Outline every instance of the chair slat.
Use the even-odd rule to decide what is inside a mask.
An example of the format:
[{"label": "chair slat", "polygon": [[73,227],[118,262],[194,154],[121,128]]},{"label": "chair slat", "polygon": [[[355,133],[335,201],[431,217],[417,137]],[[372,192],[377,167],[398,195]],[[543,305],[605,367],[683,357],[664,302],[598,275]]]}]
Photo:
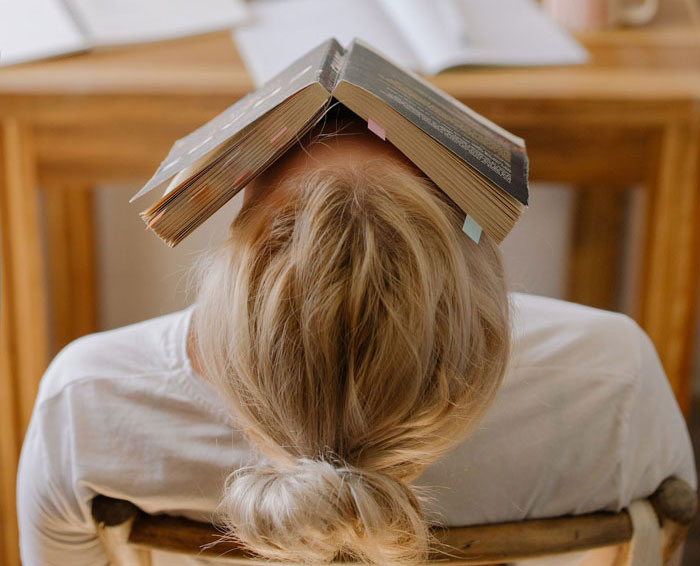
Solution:
[{"label": "chair slat", "polygon": [[632,538],[632,527],[629,515],[625,511],[617,513],[608,513],[600,512],[568,517],[528,520],[524,521],[443,529],[437,535],[442,545],[433,555],[433,559],[450,558],[448,563],[457,562],[467,564],[484,564],[518,560],[568,552],[587,550],[627,542]]},{"label": "chair slat", "polygon": [[161,515],[153,516],[141,514],[135,521],[132,527],[129,542],[135,545],[155,549],[193,555],[214,556],[226,555],[227,557],[258,558],[246,550],[240,543],[234,540],[222,540],[223,533],[210,524],[189,520],[185,518]]},{"label": "chair slat", "polygon": [[[439,528],[433,530],[439,542],[431,559],[463,563],[489,563],[583,550],[616,544],[629,541],[632,535],[631,522],[626,512],[614,513],[595,513],[569,517],[456,528]],[[233,540],[217,542],[223,535],[211,525],[176,517],[142,515],[134,521],[128,541],[134,545],[173,552],[206,556],[222,556],[251,559],[259,557],[246,551],[240,544]]]},{"label": "chair slat", "polygon": [[[452,566],[460,565],[494,564],[616,545],[630,541],[633,533],[631,521],[627,511],[617,512],[598,512],[581,515],[494,524],[433,529],[437,542],[431,554],[431,562],[436,561]],[[164,515],[149,515],[142,512],[128,502],[97,496],[93,502],[93,518],[104,527],[117,525],[121,519],[131,520],[136,513],[127,541],[133,546],[193,555],[225,557],[251,566],[271,562],[249,552],[236,540],[226,540],[222,533],[210,524]],[[665,530],[673,534],[666,549],[666,555],[670,554],[684,538],[687,527],[697,513],[697,494],[688,484],[676,478],[667,478],[649,498]]]}]

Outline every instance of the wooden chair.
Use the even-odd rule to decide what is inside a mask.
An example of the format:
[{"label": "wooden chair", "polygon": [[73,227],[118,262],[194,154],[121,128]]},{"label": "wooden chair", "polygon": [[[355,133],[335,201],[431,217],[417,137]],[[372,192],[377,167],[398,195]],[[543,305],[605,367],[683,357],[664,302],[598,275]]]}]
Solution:
[{"label": "wooden chair", "polygon": [[[449,566],[461,565],[506,564],[516,561],[571,552],[618,546],[613,563],[625,564],[633,532],[632,519],[626,509],[618,513],[607,512],[505,523],[435,529],[441,548],[435,548],[430,560]],[[150,566],[150,550],[155,549],[184,554],[224,558],[234,563],[252,565],[262,561],[235,542],[221,542],[211,546],[223,534],[211,525],[165,515],[148,515],[129,502],[98,495],[92,501],[92,514],[113,566]],[[697,495],[687,483],[676,478],[667,478],[648,499],[660,523],[663,561],[665,565],[680,565],[683,545],[689,525],[697,513]]]}]

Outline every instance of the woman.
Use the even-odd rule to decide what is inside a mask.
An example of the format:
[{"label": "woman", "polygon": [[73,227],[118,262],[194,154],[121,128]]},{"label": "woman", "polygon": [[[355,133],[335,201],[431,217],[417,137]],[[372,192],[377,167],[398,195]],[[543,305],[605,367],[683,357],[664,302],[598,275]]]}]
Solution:
[{"label": "woman", "polygon": [[200,261],[197,304],[181,312],[77,340],[55,358],[43,380],[21,456],[18,483],[18,511],[23,564],[97,565],[106,561],[90,518],[90,502],[96,493],[130,500],[149,513],[164,512],[220,522],[257,553],[280,560],[320,562],[344,555],[375,563],[405,564],[420,561],[429,545],[428,523],[462,525],[619,508],[652,492],[665,477],[675,475],[697,487],[688,433],[650,340],[629,317],[553,300],[507,293],[498,248],[483,234],[478,245],[460,231],[462,216],[449,200],[395,149],[348,119],[337,135],[311,135],[247,188],[242,209],[232,224],[228,240]]}]

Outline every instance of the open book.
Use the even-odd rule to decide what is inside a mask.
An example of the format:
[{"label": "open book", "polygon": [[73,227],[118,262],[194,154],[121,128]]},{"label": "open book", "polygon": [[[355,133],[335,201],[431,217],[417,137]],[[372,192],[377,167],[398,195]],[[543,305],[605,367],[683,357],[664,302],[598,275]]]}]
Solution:
[{"label": "open book", "polygon": [[358,35],[398,63],[411,70],[426,74],[435,74],[451,67],[463,65],[547,65],[578,64],[586,61],[588,54],[569,34],[548,17],[534,0],[255,0],[249,4],[252,17],[232,32],[236,45],[256,85],[261,85],[294,60],[292,54],[304,53],[331,35],[345,45]]},{"label": "open book", "polygon": [[361,41],[355,40],[345,49],[334,39],[326,41],[299,59],[258,90],[248,95],[184,138],[177,141],[152,178],[131,200],[171,181],[162,197],[141,214],[149,227],[170,246],[176,245],[236,194],[257,175],[276,160],[321,118],[334,98],[367,122],[371,130],[394,145],[428,176],[465,214],[465,221],[500,244],[528,203],[528,164],[523,140],[507,132],[413,74],[401,68]]},{"label": "open book", "polygon": [[129,0],[0,0],[0,65],[7,65],[105,46],[141,42],[155,41],[229,28],[247,19],[247,10],[243,0]]}]

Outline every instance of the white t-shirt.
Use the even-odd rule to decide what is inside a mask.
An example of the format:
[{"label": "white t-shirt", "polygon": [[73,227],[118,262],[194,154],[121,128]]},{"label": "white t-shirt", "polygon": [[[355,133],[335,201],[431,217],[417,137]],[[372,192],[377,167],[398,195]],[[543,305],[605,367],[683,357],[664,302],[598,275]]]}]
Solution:
[{"label": "white t-shirt", "polygon": [[[602,509],[618,511],[634,499],[649,496],[667,476],[677,476],[697,488],[693,453],[686,426],[650,339],[630,317],[557,300],[512,292],[514,352],[504,382],[486,416],[472,436],[426,469],[416,483],[433,487],[435,502],[426,508],[426,515],[449,525],[464,525],[584,513]],[[24,566],[48,565],[101,566],[109,563],[96,536],[91,516],[91,500],[97,493],[128,500],[150,513],[166,512],[208,522],[220,498],[224,479],[233,469],[251,462],[252,451],[213,387],[194,374],[186,354],[186,335],[193,307],[183,311],[78,339],[57,355],[43,377],[20,459],[17,498],[21,553]],[[169,559],[168,564],[193,564],[192,560]]]}]

